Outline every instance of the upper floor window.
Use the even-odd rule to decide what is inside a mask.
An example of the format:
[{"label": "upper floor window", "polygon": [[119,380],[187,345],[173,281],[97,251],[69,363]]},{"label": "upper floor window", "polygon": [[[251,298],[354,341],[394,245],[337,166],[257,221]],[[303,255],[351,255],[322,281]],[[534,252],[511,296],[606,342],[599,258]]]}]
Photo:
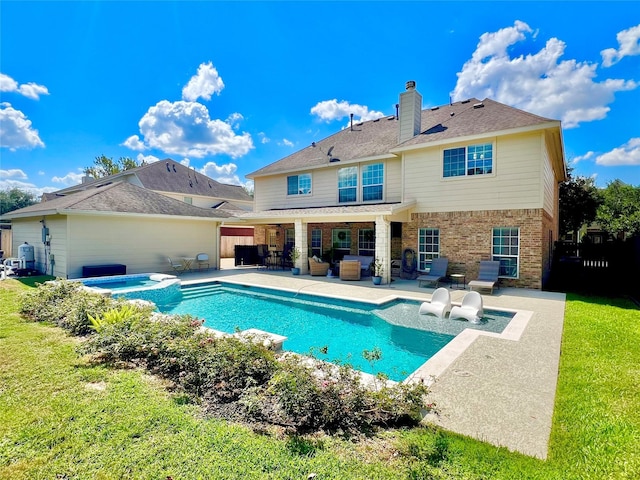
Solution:
[{"label": "upper floor window", "polygon": [[380,163],[381,164],[373,164],[367,165],[362,168],[362,183],[363,187],[362,200],[366,201],[383,200],[384,164]]},{"label": "upper floor window", "polygon": [[346,167],[338,170],[338,194],[340,203],[351,202],[357,201],[358,170],[357,167]]},{"label": "upper floor window", "polygon": [[287,176],[287,195],[311,195],[311,174],[307,173],[308,174],[303,174],[291,176]]},{"label": "upper floor window", "polygon": [[439,251],[440,244],[439,229],[429,228],[420,228],[418,234],[418,270],[423,271],[429,271],[431,267],[431,263],[434,258],[438,258],[440,254]]},{"label": "upper floor window", "polygon": [[443,157],[443,176],[448,177],[477,175],[488,174],[492,173],[493,167],[493,148],[492,144],[481,144],[444,150]]}]

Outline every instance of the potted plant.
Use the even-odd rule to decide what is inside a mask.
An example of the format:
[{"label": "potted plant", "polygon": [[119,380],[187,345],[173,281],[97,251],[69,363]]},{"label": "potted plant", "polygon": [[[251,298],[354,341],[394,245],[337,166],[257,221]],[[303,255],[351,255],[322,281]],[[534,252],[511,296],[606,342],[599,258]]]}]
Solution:
[{"label": "potted plant", "polygon": [[295,275],[299,275],[300,273],[300,269],[297,265],[297,262],[300,257],[300,250],[296,247],[295,247],[291,249],[290,256],[293,265],[292,270],[292,274]]},{"label": "potted plant", "polygon": [[376,258],[373,262],[371,266],[372,270],[372,281],[374,285],[380,285],[382,281],[382,277],[384,270],[384,266],[380,260]]}]

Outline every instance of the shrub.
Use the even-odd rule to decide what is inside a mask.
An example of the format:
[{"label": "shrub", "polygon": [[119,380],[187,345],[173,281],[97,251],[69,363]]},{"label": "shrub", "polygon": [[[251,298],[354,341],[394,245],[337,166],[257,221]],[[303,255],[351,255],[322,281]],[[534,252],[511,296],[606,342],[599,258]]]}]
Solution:
[{"label": "shrub", "polygon": [[99,294],[86,291],[80,283],[63,280],[58,280],[39,285],[37,289],[26,292],[21,299],[21,313],[26,316],[36,321],[50,321],[68,330],[75,335],[84,335],[91,332],[91,324],[88,314],[99,315],[122,304],[122,302]]}]

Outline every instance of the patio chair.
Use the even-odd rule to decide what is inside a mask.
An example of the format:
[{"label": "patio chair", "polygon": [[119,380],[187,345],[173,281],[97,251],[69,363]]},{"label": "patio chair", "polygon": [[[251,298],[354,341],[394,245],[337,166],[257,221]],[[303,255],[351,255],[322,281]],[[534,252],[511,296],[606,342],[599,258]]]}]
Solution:
[{"label": "patio chair", "polygon": [[480,265],[478,278],[469,282],[468,284],[471,290],[478,289],[490,289],[492,295],[494,289],[497,285],[500,266],[500,261],[480,261]]},{"label": "patio chair", "polygon": [[433,294],[430,302],[423,302],[419,309],[419,314],[430,314],[438,317],[443,318],[451,311],[452,307],[450,294],[447,288],[440,287],[435,290]]},{"label": "patio chair", "polygon": [[431,285],[435,285],[437,287],[442,278],[446,277],[447,273],[448,263],[448,259],[443,257],[441,257],[432,259],[431,268],[428,274],[424,275],[420,275],[417,279],[420,287],[421,287],[423,282],[425,282]]},{"label": "patio chair", "polygon": [[196,256],[196,261],[198,265],[198,269],[202,269],[205,264],[208,270],[209,267],[210,269],[209,258],[208,254],[204,253],[198,253]]},{"label": "patio chair", "polygon": [[453,306],[449,316],[450,319],[462,318],[467,320],[472,323],[480,323],[483,316],[483,302],[482,297],[477,291],[471,291],[466,293],[460,306]]},{"label": "patio chair", "polygon": [[182,261],[178,262],[173,261],[170,257],[168,257],[168,261],[174,272],[178,275],[183,272],[184,272],[184,265]]}]

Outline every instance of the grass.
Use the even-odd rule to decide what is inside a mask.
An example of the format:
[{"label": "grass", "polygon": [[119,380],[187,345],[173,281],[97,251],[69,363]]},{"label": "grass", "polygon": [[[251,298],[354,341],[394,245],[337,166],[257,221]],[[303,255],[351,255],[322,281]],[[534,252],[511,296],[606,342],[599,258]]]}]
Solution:
[{"label": "grass", "polygon": [[625,300],[569,296],[567,304],[560,373],[548,461],[537,460],[458,435],[430,428],[385,432],[357,443],[334,437],[289,437],[273,432],[258,434],[243,426],[200,417],[198,407],[171,393],[157,379],[137,370],[116,370],[87,364],[76,354],[77,341],[54,326],[24,322],[18,314],[18,294],[42,279],[12,280],[0,282],[0,479],[76,478],[80,479],[143,478],[172,479],[214,478],[304,479],[314,472],[318,479],[445,479],[633,479],[640,473],[640,325],[640,313],[631,302]]}]

